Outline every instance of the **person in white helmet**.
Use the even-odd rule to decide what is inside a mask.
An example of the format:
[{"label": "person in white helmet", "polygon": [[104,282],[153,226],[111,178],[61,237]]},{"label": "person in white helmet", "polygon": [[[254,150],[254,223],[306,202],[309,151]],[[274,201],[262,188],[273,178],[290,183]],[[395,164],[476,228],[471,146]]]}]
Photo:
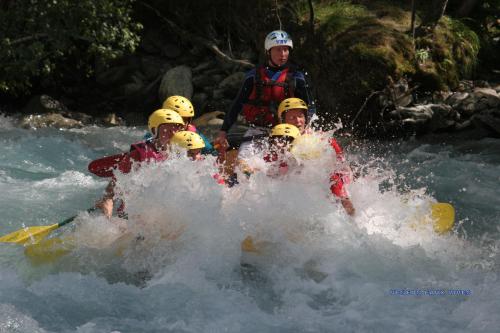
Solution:
[{"label": "person in white helmet", "polygon": [[309,120],[315,112],[314,101],[304,74],[289,62],[290,53],[293,48],[293,41],[286,31],[276,30],[267,35],[264,43],[267,59],[267,63],[256,67],[248,72],[241,88],[230,109],[226,114],[223,124],[218,135],[214,141],[214,145],[218,149],[221,159],[225,161],[227,167],[225,173],[233,177],[232,171],[237,160],[235,152],[226,155],[227,148],[237,148],[228,141],[227,133],[236,121],[239,114],[242,113],[250,128],[240,141],[244,141],[239,148],[238,157],[244,159],[253,153],[251,149],[254,139],[267,136],[271,127],[278,124],[277,113],[277,108],[281,101],[290,97],[299,97],[307,103],[309,112]]}]

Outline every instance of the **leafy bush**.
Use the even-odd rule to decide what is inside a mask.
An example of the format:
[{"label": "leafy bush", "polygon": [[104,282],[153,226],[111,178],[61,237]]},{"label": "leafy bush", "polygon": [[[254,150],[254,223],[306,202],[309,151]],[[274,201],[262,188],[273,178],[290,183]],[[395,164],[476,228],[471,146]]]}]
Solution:
[{"label": "leafy bush", "polygon": [[105,63],[120,56],[127,51],[133,51],[139,42],[138,32],[141,28],[140,24],[134,23],[131,18],[131,8],[133,0],[82,0],[78,1],[66,0],[28,0],[24,1],[9,1],[0,6],[0,81],[0,93],[12,96],[27,94],[35,85],[40,83],[45,86],[59,82],[63,79],[92,76],[96,63]]}]

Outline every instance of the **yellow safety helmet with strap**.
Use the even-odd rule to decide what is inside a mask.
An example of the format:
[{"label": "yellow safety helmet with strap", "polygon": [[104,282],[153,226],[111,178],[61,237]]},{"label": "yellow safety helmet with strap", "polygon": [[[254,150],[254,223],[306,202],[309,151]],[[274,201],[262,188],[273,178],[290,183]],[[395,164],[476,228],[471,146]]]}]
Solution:
[{"label": "yellow safety helmet with strap", "polygon": [[283,122],[283,114],[289,110],[294,109],[303,109],[306,116],[307,118],[307,112],[308,108],[307,105],[302,99],[298,98],[295,98],[291,97],[293,98],[288,98],[284,100],[279,104],[278,111],[278,118],[280,122]]},{"label": "yellow safety helmet with strap", "polygon": [[162,108],[166,109],[170,109],[175,111],[178,112],[181,117],[194,117],[195,113],[194,112],[194,108],[191,102],[186,98],[182,96],[176,96],[171,96],[166,99],[163,103]]},{"label": "yellow safety helmet with strap", "polygon": [[300,131],[296,126],[289,124],[279,124],[272,128],[270,136],[273,137],[278,137],[276,136],[283,137],[289,137],[295,139],[300,136]]},{"label": "yellow safety helmet with strap", "polygon": [[170,141],[171,144],[181,147],[188,150],[197,149],[201,149],[205,147],[205,143],[201,136],[195,132],[189,131],[179,131],[174,134]]},{"label": "yellow safety helmet with strap", "polygon": [[177,124],[184,125],[184,122],[182,118],[176,111],[168,109],[158,109],[152,113],[149,117],[148,121],[148,125],[149,129],[153,135],[157,135],[156,129],[162,124]]}]

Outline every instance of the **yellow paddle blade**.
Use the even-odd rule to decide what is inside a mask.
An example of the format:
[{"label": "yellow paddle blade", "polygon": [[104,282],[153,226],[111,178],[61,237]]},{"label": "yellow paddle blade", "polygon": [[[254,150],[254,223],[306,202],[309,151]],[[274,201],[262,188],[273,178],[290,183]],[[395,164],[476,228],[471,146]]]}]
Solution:
[{"label": "yellow paddle blade", "polygon": [[7,242],[12,243],[23,244],[27,242],[31,242],[35,243],[39,241],[48,235],[54,229],[58,228],[59,224],[54,224],[49,226],[39,226],[27,227],[23,229],[13,232],[2,237],[0,237],[0,242]]},{"label": "yellow paddle blade", "polygon": [[65,255],[69,253],[75,248],[74,241],[72,238],[67,238],[63,239],[59,238],[51,238],[49,239],[45,239],[35,244],[31,244],[26,246],[24,252],[32,264],[36,265],[43,264],[51,263],[56,261]]},{"label": "yellow paddle blade", "polygon": [[455,216],[455,212],[454,208],[451,204],[447,203],[434,203],[431,208],[431,215],[434,222],[434,229],[437,233],[441,234],[447,232],[451,230],[454,224]]},{"label": "yellow paddle blade", "polygon": [[253,240],[251,236],[248,236],[242,241],[241,246],[241,250],[245,252],[250,252],[259,253],[259,251],[254,244]]}]

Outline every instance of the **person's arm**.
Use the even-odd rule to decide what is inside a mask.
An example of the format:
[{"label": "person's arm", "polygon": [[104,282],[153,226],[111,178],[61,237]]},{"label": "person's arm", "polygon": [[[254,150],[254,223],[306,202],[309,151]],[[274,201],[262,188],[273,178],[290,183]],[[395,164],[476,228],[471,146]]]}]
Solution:
[{"label": "person's arm", "polygon": [[294,96],[301,99],[305,101],[308,106],[308,119],[310,119],[316,112],[315,100],[311,90],[311,88],[304,74],[299,71],[294,72],[295,84],[295,89]]},{"label": "person's arm", "polygon": [[[331,185],[331,193],[340,198],[341,203],[345,210],[347,214],[352,216],[355,214],[355,210],[346,190],[345,189],[346,181],[345,177],[349,176],[342,172],[336,172],[330,177]],[[330,145],[336,154],[337,161],[341,162],[345,161],[342,148],[334,138],[330,138],[329,141]]]},{"label": "person's arm", "polygon": [[348,215],[353,216],[355,215],[355,209],[350,198],[346,197],[347,198],[341,198],[341,203],[345,210]]},{"label": "person's arm", "polygon": [[100,200],[96,202],[95,207],[101,209],[104,215],[109,219],[111,218],[113,210],[114,204],[114,193],[115,181],[114,176],[113,178],[108,184],[105,190],[105,192],[103,196]]},{"label": "person's arm", "polygon": [[227,132],[232,126],[236,121],[239,114],[242,110],[243,106],[248,100],[253,88],[255,76],[255,70],[252,70],[247,74],[238,94],[234,100],[228,113],[225,115],[223,124],[221,128],[221,131]]},{"label": "person's arm", "polygon": [[352,216],[356,213],[353,205],[344,186],[343,174],[339,173],[335,173],[330,177],[331,185],[330,189],[332,194],[336,196],[340,199],[341,203],[345,210],[348,215]]},{"label": "person's arm", "polygon": [[342,149],[338,143],[334,138],[330,138],[329,141],[329,143],[332,148],[335,152],[337,161],[341,162],[345,162],[344,154]]},{"label": "person's arm", "polygon": [[[95,206],[101,209],[103,213],[108,219],[111,218],[113,212],[114,204],[115,191],[116,179],[114,175],[111,180],[108,184],[105,190],[103,197],[97,202]],[[132,167],[133,161],[138,161],[139,156],[137,151],[131,149],[131,151],[123,156],[116,169],[123,173],[129,173]]]},{"label": "person's arm", "polygon": [[248,100],[253,88],[254,82],[255,73],[255,69],[248,72],[235,100],[233,102],[230,109],[226,114],[224,118],[223,124],[218,135],[214,141],[214,145],[217,150],[223,150],[227,149],[228,145],[227,138],[227,133],[236,121],[238,116],[242,110],[243,106]]}]

